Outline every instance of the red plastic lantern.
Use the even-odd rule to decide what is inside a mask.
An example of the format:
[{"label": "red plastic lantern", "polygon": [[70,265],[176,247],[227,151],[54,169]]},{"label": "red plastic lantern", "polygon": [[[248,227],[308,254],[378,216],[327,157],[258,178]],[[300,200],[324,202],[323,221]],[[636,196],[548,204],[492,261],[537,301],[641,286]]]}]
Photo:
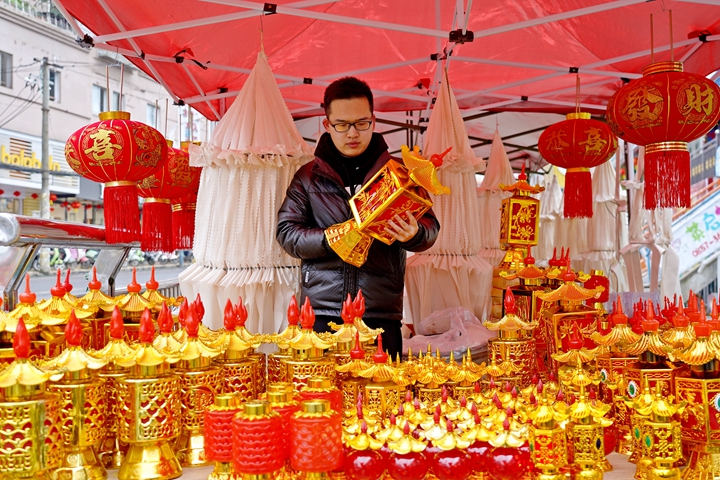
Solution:
[{"label": "red plastic lantern", "polygon": [[189,166],[189,156],[186,150],[171,148],[172,142],[168,140],[168,159],[162,169],[138,183],[138,194],[145,199],[143,210],[141,248],[146,251],[161,251],[170,252],[174,251],[172,231],[172,209],[170,199],[181,197],[190,193],[196,193],[199,187],[201,168]]},{"label": "red plastic lantern", "polygon": [[566,115],[566,120],[552,125],[545,129],[539,138],[538,147],[543,157],[550,163],[567,170],[565,183],[564,202],[564,217],[592,217],[592,179],[589,169],[600,165],[607,161],[617,150],[617,139],[608,125],[602,122],[591,119],[589,113],[579,112]]},{"label": "red plastic lantern", "polygon": [[645,209],[681,207],[690,207],[690,164],[687,143],[700,137],[712,129],[720,119],[720,88],[713,82],[700,75],[684,72],[682,63],[669,61],[651,64],[643,69],[643,76],[623,86],[617,93],[614,101],[608,104],[608,114],[623,133],[622,139],[645,147]]},{"label": "red plastic lantern", "polygon": [[106,241],[110,244],[131,242],[140,239],[140,219],[137,198],[136,182],[151,175],[163,166],[167,158],[167,146],[163,137],[158,131],[142,123],[130,120],[129,112],[104,112],[99,115],[100,121],[87,126],[72,134],[66,143],[65,154],[68,163],[75,172],[88,179],[105,183],[104,199],[107,211],[105,215]]}]

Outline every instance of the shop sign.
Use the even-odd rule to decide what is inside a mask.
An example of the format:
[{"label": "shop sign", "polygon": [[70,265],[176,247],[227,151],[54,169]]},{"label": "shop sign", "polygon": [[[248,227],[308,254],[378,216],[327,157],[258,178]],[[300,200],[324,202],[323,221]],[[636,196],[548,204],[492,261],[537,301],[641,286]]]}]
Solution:
[{"label": "shop sign", "polygon": [[715,176],[716,164],[716,149],[714,144],[711,144],[704,149],[691,157],[691,185],[711,177]]},{"label": "shop sign", "polygon": [[720,192],[718,192],[673,225],[673,247],[680,257],[680,274],[688,270],[720,250]]},{"label": "shop sign", "polygon": [[[42,163],[34,151],[29,153],[29,155],[23,150],[19,150],[19,154],[11,154],[5,145],[0,145],[0,162],[3,164],[40,170],[42,169]],[[49,171],[60,171],[60,166],[57,162],[53,162],[53,158],[50,154],[49,159]]]}]

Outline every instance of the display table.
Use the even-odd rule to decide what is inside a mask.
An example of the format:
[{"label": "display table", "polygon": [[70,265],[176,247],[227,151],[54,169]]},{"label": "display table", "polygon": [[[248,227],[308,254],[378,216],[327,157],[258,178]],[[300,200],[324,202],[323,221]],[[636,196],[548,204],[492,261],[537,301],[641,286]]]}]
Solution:
[{"label": "display table", "polygon": [[[627,461],[628,456],[614,453],[607,457],[615,470],[605,473],[604,480],[625,480],[632,479],[635,473],[635,465]],[[184,469],[183,474],[180,478],[188,480],[206,480],[212,471],[213,467],[199,467],[197,468],[188,468]],[[108,471],[108,480],[116,480],[118,470]]]}]

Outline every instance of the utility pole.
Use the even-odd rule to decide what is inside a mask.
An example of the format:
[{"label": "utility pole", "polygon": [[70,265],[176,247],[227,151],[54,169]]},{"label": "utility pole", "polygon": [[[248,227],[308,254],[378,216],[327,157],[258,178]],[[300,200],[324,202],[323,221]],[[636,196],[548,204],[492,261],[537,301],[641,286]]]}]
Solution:
[{"label": "utility pole", "polygon": [[41,218],[46,219],[50,218],[50,209],[49,198],[50,194],[49,183],[49,90],[49,64],[48,57],[43,57],[41,65],[42,73],[42,130],[41,134],[42,138],[41,157],[41,184],[40,207],[40,214]]}]

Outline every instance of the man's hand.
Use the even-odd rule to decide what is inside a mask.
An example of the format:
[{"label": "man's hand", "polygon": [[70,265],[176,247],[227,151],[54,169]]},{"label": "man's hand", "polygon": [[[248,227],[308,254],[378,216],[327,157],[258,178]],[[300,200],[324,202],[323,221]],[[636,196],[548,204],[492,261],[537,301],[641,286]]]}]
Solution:
[{"label": "man's hand", "polygon": [[406,211],[405,214],[407,218],[407,222],[402,218],[400,214],[395,215],[392,220],[388,220],[388,228],[386,228],[386,232],[400,242],[406,242],[410,240],[415,236],[419,229],[417,221],[410,211]]}]

